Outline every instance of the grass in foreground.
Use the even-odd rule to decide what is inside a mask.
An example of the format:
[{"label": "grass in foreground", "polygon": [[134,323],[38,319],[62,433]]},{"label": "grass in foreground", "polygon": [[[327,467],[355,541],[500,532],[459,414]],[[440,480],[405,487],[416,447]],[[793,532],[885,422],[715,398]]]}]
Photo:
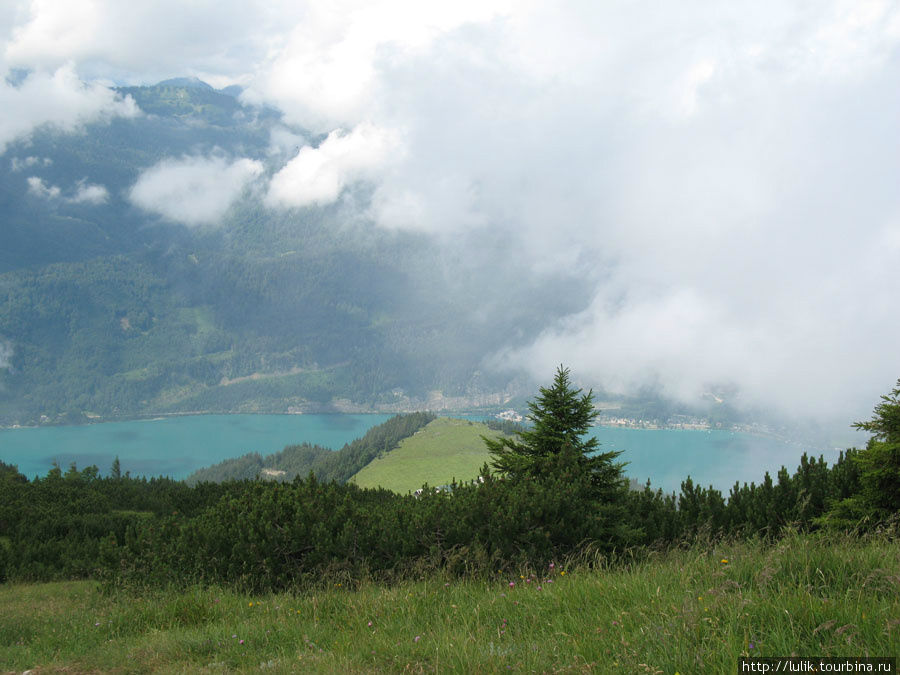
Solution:
[{"label": "grass in foreground", "polygon": [[887,656],[900,654],[900,547],[885,537],[863,541],[792,536],[771,547],[745,542],[695,547],[658,556],[622,569],[554,568],[491,581],[422,581],[385,588],[369,585],[353,592],[338,585],[323,591],[251,597],[216,588],[161,592],[143,596],[103,595],[92,581],[0,587],[0,664],[12,672],[35,668],[36,672],[475,672],[734,673],[739,655]]},{"label": "grass in foreground", "polygon": [[397,448],[371,462],[349,480],[362,487],[381,487],[403,494],[417,490],[426,482],[432,486],[449,484],[454,478],[461,482],[471,480],[477,477],[483,465],[492,459],[481,437],[497,438],[503,435],[478,422],[452,418],[437,418],[411,436],[401,441]]}]

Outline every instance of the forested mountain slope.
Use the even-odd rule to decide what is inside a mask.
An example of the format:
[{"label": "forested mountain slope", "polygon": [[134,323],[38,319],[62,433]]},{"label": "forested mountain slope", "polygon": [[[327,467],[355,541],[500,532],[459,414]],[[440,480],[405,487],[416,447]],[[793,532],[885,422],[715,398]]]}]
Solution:
[{"label": "forested mountain slope", "polygon": [[160,166],[190,171],[194,161],[221,168],[222,182],[241,161],[269,176],[296,146],[322,141],[303,130],[285,126],[276,112],[243,104],[234,90],[218,91],[200,81],[179,79],[119,92],[135,101],[135,115],[93,123],[77,134],[46,128],[8,146],[0,161],[0,210],[4,243],[0,251],[0,424],[28,424],[190,411],[391,410],[502,402],[510,386],[510,374],[489,373],[481,366],[485,355],[534,336],[547,318],[578,310],[588,301],[585,291],[565,277],[517,290],[523,302],[500,303],[492,293],[492,282],[510,261],[498,260],[491,266],[470,260],[463,275],[447,243],[421,234],[385,231],[366,222],[355,202],[366,200],[364,183],[353,188],[337,204],[285,210],[269,208],[251,180],[214,222],[174,222],[163,203],[150,208],[136,195],[136,185]]}]

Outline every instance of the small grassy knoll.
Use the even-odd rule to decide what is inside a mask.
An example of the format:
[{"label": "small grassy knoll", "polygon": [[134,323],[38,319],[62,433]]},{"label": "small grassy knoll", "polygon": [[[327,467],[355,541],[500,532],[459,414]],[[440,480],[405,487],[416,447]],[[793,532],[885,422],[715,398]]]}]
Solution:
[{"label": "small grassy knoll", "polygon": [[335,582],[326,589],[255,597],[217,588],[160,591],[141,595],[102,593],[93,581],[0,586],[0,672],[191,672],[321,672],[328,673],[459,672],[734,673],[739,655],[887,656],[900,654],[900,548],[886,536],[863,539],[790,535],[772,546],[758,541],[697,545],[624,565],[588,569],[559,562],[551,568],[487,580],[429,579],[385,587],[365,583],[355,591]]},{"label": "small grassy knoll", "polygon": [[478,422],[451,418],[438,418],[410,437],[403,440],[396,449],[374,460],[349,479],[361,487],[382,487],[404,494],[418,489],[426,482],[432,486],[449,484],[454,478],[458,481],[467,481],[476,478],[484,463],[491,459],[481,437],[498,438],[501,434]]}]

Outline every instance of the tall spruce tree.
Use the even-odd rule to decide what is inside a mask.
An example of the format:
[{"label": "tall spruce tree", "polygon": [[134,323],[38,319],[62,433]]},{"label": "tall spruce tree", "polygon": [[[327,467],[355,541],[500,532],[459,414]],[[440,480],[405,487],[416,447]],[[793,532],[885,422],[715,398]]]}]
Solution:
[{"label": "tall spruce tree", "polygon": [[574,389],[570,380],[570,370],[560,365],[557,370],[552,386],[539,388],[539,396],[528,404],[530,412],[528,418],[534,425],[528,430],[517,432],[517,437],[502,437],[497,440],[483,438],[493,458],[492,467],[512,480],[543,478],[559,472],[561,467],[575,465],[579,473],[589,476],[593,498],[602,501],[617,501],[628,488],[622,473],[623,464],[614,462],[621,452],[598,452],[599,444],[595,437],[585,437],[599,413],[593,406],[593,392],[582,393],[581,389]]},{"label": "tall spruce tree", "polygon": [[[900,379],[890,394],[881,396],[881,403],[875,406],[871,421],[854,423],[853,427],[873,433],[864,450],[850,449],[832,469],[834,488],[833,500],[827,513],[816,521],[821,525],[842,528],[852,528],[872,525],[900,514]],[[848,491],[853,491],[849,496],[844,495]]]},{"label": "tall spruce tree", "polygon": [[873,417],[870,421],[854,423],[854,427],[874,434],[865,449],[858,454],[856,459],[861,471],[862,498],[878,517],[887,517],[900,511],[900,379],[889,395],[881,396],[881,402],[875,407]]}]

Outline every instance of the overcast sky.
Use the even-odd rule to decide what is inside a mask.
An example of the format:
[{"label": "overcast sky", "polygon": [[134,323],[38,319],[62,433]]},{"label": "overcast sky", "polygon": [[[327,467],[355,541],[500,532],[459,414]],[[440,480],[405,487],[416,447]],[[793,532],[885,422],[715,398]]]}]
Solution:
[{"label": "overcast sky", "polygon": [[[150,168],[131,190],[134,203],[186,209],[185,225],[214,221],[223,212],[216,203],[165,193],[166,177],[196,172],[196,189],[224,184],[232,201],[253,181],[268,180],[256,190],[272,210],[314,208],[334,201],[356,181],[373,185],[372,200],[364,206],[373,227],[420,230],[451,241],[484,232],[505,239],[530,281],[562,269],[583,279],[593,299],[583,312],[547,326],[534,344],[487,356],[490,364],[526,368],[542,382],[564,361],[581,380],[627,393],[648,384],[690,401],[714,386],[736,385],[742,402],[773,404],[797,414],[863,419],[900,374],[900,3],[883,1],[583,2],[278,0],[6,0],[0,10],[0,151],[44,122],[75,131],[87,121],[140,113],[132,101],[114,97],[107,84],[148,84],[172,76],[197,76],[216,86],[241,84],[246,103],[267,103],[282,110],[286,124],[328,136],[318,147],[304,147],[288,128],[279,132],[284,166],[267,180],[259,164],[241,157],[179,157]],[[51,192],[56,187],[34,182],[30,189]]]}]

